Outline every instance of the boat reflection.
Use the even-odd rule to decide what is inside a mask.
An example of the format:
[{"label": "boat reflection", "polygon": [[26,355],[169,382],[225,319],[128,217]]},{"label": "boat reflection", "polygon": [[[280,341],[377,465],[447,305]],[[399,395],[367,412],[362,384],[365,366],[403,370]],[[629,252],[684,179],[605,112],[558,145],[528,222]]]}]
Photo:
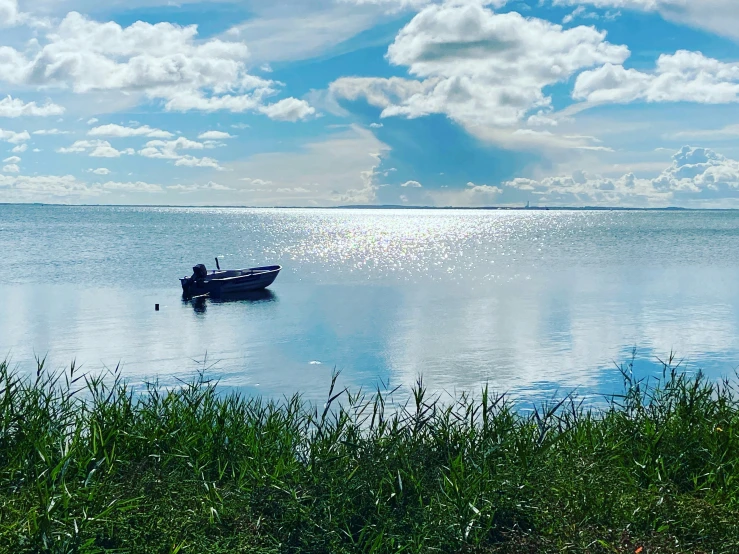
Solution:
[{"label": "boat reflection", "polygon": [[262,289],[262,290],[228,293],[222,293],[220,297],[211,299],[211,302],[216,303],[238,302],[257,303],[277,302],[277,297],[275,293],[268,289]]},{"label": "boat reflection", "polygon": [[219,298],[211,298],[207,296],[201,296],[188,300],[183,298],[183,303],[190,303],[194,311],[200,315],[206,312],[208,304],[215,304],[234,303],[241,302],[251,304],[271,303],[277,302],[278,298],[276,294],[268,289],[261,290],[231,293],[222,294]]}]

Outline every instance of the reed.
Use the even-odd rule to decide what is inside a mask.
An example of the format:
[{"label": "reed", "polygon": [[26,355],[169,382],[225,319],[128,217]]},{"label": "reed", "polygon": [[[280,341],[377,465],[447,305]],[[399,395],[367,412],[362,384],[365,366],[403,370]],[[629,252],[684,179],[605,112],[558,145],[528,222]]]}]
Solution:
[{"label": "reed", "polygon": [[601,409],[587,408],[571,398],[524,413],[505,397],[488,391],[446,402],[430,395],[419,380],[407,405],[389,408],[385,390],[354,394],[331,387],[325,406],[310,405],[297,396],[277,402],[223,393],[203,375],[186,386],[164,391],[152,384],[144,392],[131,390],[118,372],[104,378],[81,373],[74,366],[63,372],[48,372],[41,361],[35,376],[22,375],[0,363],[0,552],[22,553],[155,552],[355,553],[632,552],[701,552],[732,553],[739,552],[739,404],[732,381],[710,382],[701,375],[684,375],[668,359],[661,379],[638,382],[624,366],[624,390]]}]

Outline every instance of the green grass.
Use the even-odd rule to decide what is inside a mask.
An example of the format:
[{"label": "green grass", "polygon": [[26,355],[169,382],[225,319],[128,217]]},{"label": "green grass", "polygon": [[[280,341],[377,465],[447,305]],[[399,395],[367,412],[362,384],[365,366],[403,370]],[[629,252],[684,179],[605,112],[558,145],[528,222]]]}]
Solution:
[{"label": "green grass", "polygon": [[70,370],[61,373],[47,372],[40,363],[36,376],[22,376],[0,363],[0,553],[136,552],[375,553],[618,552],[739,552],[739,401],[730,382],[711,383],[699,375],[687,376],[666,365],[663,379],[649,383],[633,381],[626,366],[624,392],[603,409],[587,410],[570,399],[527,413],[489,391],[444,403],[428,396],[420,381],[406,408],[386,407],[387,396],[378,391],[368,396],[331,389],[326,407],[312,407],[297,396],[278,403],[219,393],[217,386],[202,378],[184,387],[164,392],[153,386],[135,393],[117,376],[104,380]]}]

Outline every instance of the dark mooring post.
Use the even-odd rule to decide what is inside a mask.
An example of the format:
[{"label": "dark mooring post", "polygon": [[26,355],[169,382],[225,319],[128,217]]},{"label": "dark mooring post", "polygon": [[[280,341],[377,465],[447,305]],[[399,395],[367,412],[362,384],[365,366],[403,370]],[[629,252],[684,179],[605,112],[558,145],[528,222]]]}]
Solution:
[{"label": "dark mooring post", "polygon": [[160,310],[160,306],[159,304],[155,304],[155,311],[159,311]]}]

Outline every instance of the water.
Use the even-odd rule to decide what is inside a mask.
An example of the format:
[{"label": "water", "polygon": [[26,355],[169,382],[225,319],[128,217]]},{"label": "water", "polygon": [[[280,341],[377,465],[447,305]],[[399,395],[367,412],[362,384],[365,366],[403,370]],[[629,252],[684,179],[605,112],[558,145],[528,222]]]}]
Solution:
[{"label": "water", "polygon": [[[334,367],[342,371],[341,384],[351,387],[411,386],[421,374],[429,388],[447,393],[479,390],[484,384],[525,398],[540,399],[577,389],[579,395],[593,397],[618,390],[621,380],[614,364],[626,361],[637,346],[637,372],[644,376],[658,370],[657,358],[675,351],[689,370],[704,369],[712,378],[732,374],[739,357],[739,212],[466,211],[298,210],[0,205],[0,355],[7,354],[22,371],[33,367],[35,356],[46,356],[51,367],[62,367],[74,360],[92,373],[119,365],[132,384],[154,379],[172,385],[204,368],[226,386],[273,398],[301,391],[309,399],[323,399]],[[218,254],[223,268],[279,263],[285,267],[269,294],[240,302],[183,302],[178,280],[197,262],[212,266]]]}]

